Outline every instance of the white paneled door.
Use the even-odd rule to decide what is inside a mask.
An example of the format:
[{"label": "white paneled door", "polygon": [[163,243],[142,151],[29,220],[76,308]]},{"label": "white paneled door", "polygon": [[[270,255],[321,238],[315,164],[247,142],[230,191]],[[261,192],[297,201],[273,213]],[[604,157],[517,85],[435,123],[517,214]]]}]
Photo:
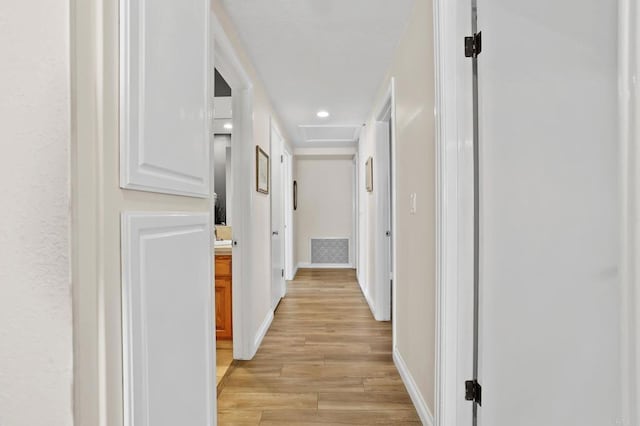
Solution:
[{"label": "white paneled door", "polygon": [[211,426],[215,424],[215,340],[212,306],[213,294],[211,281],[210,231],[209,214],[148,213],[141,212],[122,214],[122,267],[124,407],[125,426],[159,426],[194,425]]},{"label": "white paneled door", "polygon": [[168,0],[122,0],[121,4],[120,37],[120,90],[121,186],[125,188],[206,198],[209,194],[209,106],[212,102],[209,93],[210,64],[209,45],[209,2],[204,0],[190,0],[177,2]]},{"label": "white paneled door", "polygon": [[283,179],[284,143],[281,137],[272,124],[270,149],[271,171],[270,189],[271,207],[271,252],[272,260],[272,307],[274,310],[280,300],[285,294],[284,262],[285,256],[284,243],[285,245],[285,234],[284,229],[285,223],[283,203],[284,203]]},{"label": "white paneled door", "polygon": [[374,187],[379,188],[375,193],[377,208],[377,225],[375,230],[376,252],[376,289],[375,294],[376,320],[391,321],[392,261],[391,194],[391,188],[390,145],[391,141],[390,134],[390,121],[375,121],[376,154],[374,166],[375,170],[374,176],[375,182]]},{"label": "white paneled door", "polygon": [[598,0],[477,0],[478,30],[482,32],[482,50],[478,57],[480,176],[479,342],[478,375],[483,398],[478,411],[478,424],[485,426],[611,426],[623,424],[621,416],[620,325],[619,203],[617,109],[617,2]]},{"label": "white paneled door", "polygon": [[[207,202],[149,194],[135,206],[166,210],[162,212],[126,211],[133,203],[123,202],[121,260],[122,264],[123,396],[124,426],[167,426],[182,425],[215,426],[216,419],[214,295],[212,273],[212,234]],[[206,0],[121,0],[120,5],[120,186],[135,200],[134,190],[201,198],[210,198],[210,112],[213,99],[210,81],[213,71],[210,26],[210,2]]]}]

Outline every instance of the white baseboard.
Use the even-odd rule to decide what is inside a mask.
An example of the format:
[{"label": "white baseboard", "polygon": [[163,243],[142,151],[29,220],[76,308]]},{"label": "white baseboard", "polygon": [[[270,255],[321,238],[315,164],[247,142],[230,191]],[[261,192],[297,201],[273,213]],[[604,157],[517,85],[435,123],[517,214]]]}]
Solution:
[{"label": "white baseboard", "polygon": [[370,296],[369,292],[365,291],[361,286],[361,290],[365,299],[366,300],[371,312],[375,319],[375,309]]},{"label": "white baseboard", "polygon": [[428,407],[424,398],[419,390],[417,385],[410,372],[403,358],[397,348],[394,348],[393,355],[394,362],[405,385],[412,401],[421,420],[424,426],[434,426],[434,419]]},{"label": "white baseboard", "polygon": [[353,264],[316,264],[305,262],[299,262],[296,269],[354,269]]},{"label": "white baseboard", "polygon": [[270,310],[260,327],[255,337],[254,342],[253,353],[251,359],[255,355],[261,344],[265,336],[269,329],[274,317],[273,311]]},{"label": "white baseboard", "polygon": [[376,313],[376,310],[374,306],[373,301],[368,291],[365,291],[365,290],[359,278],[357,276],[357,280],[362,293],[369,307],[372,314],[372,315],[376,321],[388,321],[388,319],[386,320],[378,317]]}]

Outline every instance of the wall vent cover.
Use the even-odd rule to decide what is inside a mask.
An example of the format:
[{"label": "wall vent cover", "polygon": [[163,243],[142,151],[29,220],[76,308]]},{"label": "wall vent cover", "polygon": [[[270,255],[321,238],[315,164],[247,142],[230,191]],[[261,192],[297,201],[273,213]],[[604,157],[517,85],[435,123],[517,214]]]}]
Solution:
[{"label": "wall vent cover", "polygon": [[349,238],[311,238],[311,264],[324,264],[349,265]]}]

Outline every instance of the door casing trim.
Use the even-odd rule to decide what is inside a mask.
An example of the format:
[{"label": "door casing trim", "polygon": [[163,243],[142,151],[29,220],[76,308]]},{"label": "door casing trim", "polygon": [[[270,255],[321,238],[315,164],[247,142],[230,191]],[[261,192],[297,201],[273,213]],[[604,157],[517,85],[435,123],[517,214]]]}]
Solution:
[{"label": "door casing trim", "polygon": [[253,159],[253,85],[230,40],[214,12],[211,11],[211,24],[214,50],[213,54],[214,62],[213,66],[219,70],[232,89],[232,116],[233,132],[231,138],[232,153],[233,205],[232,210],[234,215],[233,224],[232,298],[233,354],[234,359],[247,360],[252,358],[256,351],[255,345],[251,330],[252,319],[246,301],[250,294],[249,286],[252,282],[251,258],[252,237],[250,216],[252,200],[253,186],[251,177],[244,171],[252,169]]}]

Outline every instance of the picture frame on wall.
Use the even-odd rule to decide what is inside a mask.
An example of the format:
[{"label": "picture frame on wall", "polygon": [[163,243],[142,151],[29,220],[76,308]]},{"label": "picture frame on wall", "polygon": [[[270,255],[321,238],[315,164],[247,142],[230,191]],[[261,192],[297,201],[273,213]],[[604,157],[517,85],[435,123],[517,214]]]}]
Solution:
[{"label": "picture frame on wall", "polygon": [[260,148],[260,146],[256,146],[256,188],[257,192],[265,194],[269,194],[269,182],[270,174],[269,155],[265,151]]},{"label": "picture frame on wall", "polygon": [[297,182],[295,179],[293,182],[293,210],[297,210]]},{"label": "picture frame on wall", "polygon": [[366,162],[366,188],[367,192],[373,192],[373,162],[373,158],[369,157]]}]

